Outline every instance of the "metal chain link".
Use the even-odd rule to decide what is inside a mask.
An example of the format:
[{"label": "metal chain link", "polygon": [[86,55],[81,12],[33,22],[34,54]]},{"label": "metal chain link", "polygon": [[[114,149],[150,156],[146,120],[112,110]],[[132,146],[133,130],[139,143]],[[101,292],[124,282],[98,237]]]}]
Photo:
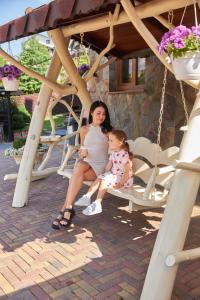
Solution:
[{"label": "metal chain link", "polygon": [[170,10],[168,13],[168,22],[171,24],[173,24],[173,20],[174,16],[173,10]]},{"label": "metal chain link", "polygon": [[[68,131],[69,123],[70,125],[71,112],[69,112],[68,120],[67,121],[66,132],[64,142],[62,156],[61,160],[61,164],[63,163],[65,156],[67,145],[67,135],[69,134]],[[74,101],[74,94],[72,94],[72,97],[70,107],[72,109]]]},{"label": "metal chain link", "polygon": [[183,104],[183,106],[184,110],[187,123],[188,125],[188,122],[189,118],[187,110],[186,101],[183,88],[182,81],[179,81],[180,88],[181,92],[181,96]]},{"label": "metal chain link", "polygon": [[157,145],[161,146],[160,145],[160,140],[161,134],[162,124],[163,114],[164,106],[165,94],[166,84],[167,72],[167,68],[165,67],[164,75],[163,84],[162,90],[161,103],[160,112],[159,121],[158,132],[157,141]]}]

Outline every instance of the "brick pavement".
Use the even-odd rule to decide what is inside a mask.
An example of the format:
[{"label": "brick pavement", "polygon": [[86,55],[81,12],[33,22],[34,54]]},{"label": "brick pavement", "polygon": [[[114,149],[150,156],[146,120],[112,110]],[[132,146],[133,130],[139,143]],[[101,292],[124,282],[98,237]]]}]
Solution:
[{"label": "brick pavement", "polygon": [[[52,231],[51,222],[59,209],[64,198],[68,181],[55,174],[46,179],[31,183],[29,198],[29,203],[27,207],[15,209],[11,207],[12,200],[15,184],[14,182],[3,182],[4,173],[13,173],[18,169],[13,160],[2,156],[3,144],[0,149],[0,198],[1,202],[0,213],[0,300],[9,299],[45,300],[52,299],[61,300],[65,299],[74,300],[79,299],[90,300],[94,299],[139,300],[148,264],[160,222],[163,213],[162,209],[147,211],[128,213],[127,208],[127,202],[110,196],[106,197],[103,207],[103,213],[97,216],[89,217],[82,215],[80,207],[76,210],[77,214],[74,220],[74,224],[68,230]],[[195,300],[200,299],[200,261],[197,260],[180,265],[173,293],[172,300]],[[193,211],[193,216],[186,244],[186,248],[198,247],[200,242],[199,217],[200,208],[196,206]]]}]

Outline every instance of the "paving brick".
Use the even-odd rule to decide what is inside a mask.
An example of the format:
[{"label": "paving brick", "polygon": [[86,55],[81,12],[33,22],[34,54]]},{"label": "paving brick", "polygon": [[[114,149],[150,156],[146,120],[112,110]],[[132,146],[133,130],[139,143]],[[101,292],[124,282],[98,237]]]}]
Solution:
[{"label": "paving brick", "polygon": [[[57,231],[51,230],[51,222],[59,210],[65,197],[67,182],[55,174],[43,180],[31,183],[28,206],[21,208],[11,208],[11,201],[15,186],[14,182],[2,182],[3,175],[8,172],[13,173],[17,171],[17,167],[11,159],[5,158],[1,155],[1,143],[0,145],[0,193],[1,197],[0,216],[0,227],[1,231],[0,242],[0,300],[8,299],[15,300],[41,300],[46,299],[65,300],[99,300],[103,299],[120,300],[130,299],[139,300],[153,246],[163,213],[163,209],[157,209],[148,211],[128,213],[126,209],[127,201],[107,195],[103,204],[103,213],[91,218],[83,216],[80,208],[76,208],[76,216],[73,226],[69,229],[64,229]],[[180,265],[171,300],[200,300],[200,295],[200,260],[194,260]],[[197,205],[193,211],[193,215],[186,242],[186,249],[199,247],[200,233],[199,229],[200,221],[200,209]],[[85,192],[87,188],[82,188],[81,193]],[[54,163],[58,158],[55,154]]]}]

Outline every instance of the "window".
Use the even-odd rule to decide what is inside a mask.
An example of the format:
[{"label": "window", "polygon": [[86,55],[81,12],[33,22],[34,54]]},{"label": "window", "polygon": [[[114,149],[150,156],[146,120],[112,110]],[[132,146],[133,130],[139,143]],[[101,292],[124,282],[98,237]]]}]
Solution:
[{"label": "window", "polygon": [[129,59],[131,58],[127,59],[121,60],[118,61],[117,70],[118,75],[117,86],[117,90],[120,91],[131,90],[135,88],[135,86],[144,84],[145,66],[145,58]]},{"label": "window", "polygon": [[146,59],[144,58],[138,58],[137,61],[136,79],[136,84],[139,85],[144,84],[145,82],[145,73]]}]

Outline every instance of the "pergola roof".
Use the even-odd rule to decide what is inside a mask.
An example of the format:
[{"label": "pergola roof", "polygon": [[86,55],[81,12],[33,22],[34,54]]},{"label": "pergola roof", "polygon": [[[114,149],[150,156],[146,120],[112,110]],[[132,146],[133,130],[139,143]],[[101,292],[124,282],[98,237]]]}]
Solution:
[{"label": "pergola roof", "polygon": [[[0,43],[3,43],[41,32],[72,24],[78,23],[82,21],[89,20],[108,14],[109,11],[113,12],[116,4],[121,2],[118,0],[55,0],[47,5],[40,6],[29,13],[21,17],[0,26]],[[115,48],[110,51],[110,54],[118,57],[131,56],[135,50],[136,51],[148,48],[145,42],[130,22],[125,24],[115,25],[114,36]],[[104,28],[102,29],[88,32],[84,34],[84,42],[90,44],[92,48],[98,51],[103,49],[106,46],[109,39],[109,28]],[[166,30],[166,28],[162,25],[153,17],[149,17],[144,20],[144,22],[147,27],[153,34],[158,41]],[[192,6],[188,7],[183,23],[190,26],[194,24]],[[174,25],[179,24],[183,13],[183,9],[174,10]],[[140,3],[142,4],[152,1],[150,0],[140,0]],[[167,19],[167,13],[162,15]],[[75,38],[79,38],[77,35]]]}]

